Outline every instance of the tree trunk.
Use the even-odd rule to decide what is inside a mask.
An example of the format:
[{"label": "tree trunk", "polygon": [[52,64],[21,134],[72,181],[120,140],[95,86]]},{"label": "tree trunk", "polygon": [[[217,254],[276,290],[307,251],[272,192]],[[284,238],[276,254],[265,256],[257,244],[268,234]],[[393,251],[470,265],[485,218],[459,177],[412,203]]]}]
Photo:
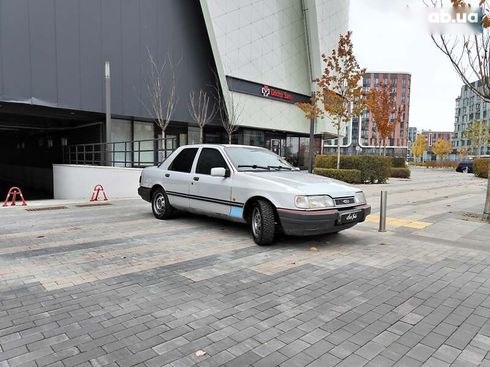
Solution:
[{"label": "tree trunk", "polygon": [[203,128],[201,125],[200,130],[200,144],[203,144],[204,143],[204,139]]},{"label": "tree trunk", "polygon": [[232,142],[232,134],[230,133],[228,133],[228,144],[230,144],[231,146]]},{"label": "tree trunk", "polygon": [[481,155],[482,139],[482,130],[483,124],[481,121],[479,124],[478,147],[478,151],[477,156],[479,159]]},{"label": "tree trunk", "polygon": [[162,146],[163,152],[161,152],[162,156],[161,158],[160,156],[160,161],[161,161],[165,160],[168,156],[170,154],[167,154],[167,149],[169,149],[170,149],[172,153],[175,148],[173,145],[169,148],[167,144],[165,131],[166,130],[162,129]]},{"label": "tree trunk", "polygon": [[486,198],[482,220],[487,222],[490,223],[490,164],[489,162],[488,169],[487,189],[486,196]]},{"label": "tree trunk", "polygon": [[337,128],[337,169],[340,169],[340,123]]}]

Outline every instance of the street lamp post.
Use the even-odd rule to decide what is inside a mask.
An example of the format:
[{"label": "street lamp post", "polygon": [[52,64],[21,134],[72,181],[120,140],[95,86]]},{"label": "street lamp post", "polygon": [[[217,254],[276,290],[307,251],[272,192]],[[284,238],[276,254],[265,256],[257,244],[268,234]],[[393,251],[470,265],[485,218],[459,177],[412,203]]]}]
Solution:
[{"label": "street lamp post", "polygon": [[110,72],[110,62],[106,60],[105,65],[105,89],[106,115],[105,119],[106,124],[105,128],[106,142],[106,165],[111,165],[111,151],[110,147],[111,139],[111,88],[110,81],[111,77]]}]

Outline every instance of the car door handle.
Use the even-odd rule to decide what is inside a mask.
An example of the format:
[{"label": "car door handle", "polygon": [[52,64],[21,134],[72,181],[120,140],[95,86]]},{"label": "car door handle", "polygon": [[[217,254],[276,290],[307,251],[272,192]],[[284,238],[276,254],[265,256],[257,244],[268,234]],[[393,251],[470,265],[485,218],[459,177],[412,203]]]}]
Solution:
[{"label": "car door handle", "polygon": [[170,175],[168,172],[166,175],[165,173],[165,177],[168,177],[166,178],[170,177]]},{"label": "car door handle", "polygon": [[194,182],[195,181],[199,181],[199,177],[193,177]]}]

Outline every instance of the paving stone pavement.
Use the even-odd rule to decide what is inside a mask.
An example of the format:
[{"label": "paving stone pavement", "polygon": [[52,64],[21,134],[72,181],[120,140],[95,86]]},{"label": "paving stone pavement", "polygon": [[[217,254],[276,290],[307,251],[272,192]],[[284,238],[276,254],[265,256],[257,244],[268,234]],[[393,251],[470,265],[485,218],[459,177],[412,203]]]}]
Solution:
[{"label": "paving stone pavement", "polygon": [[377,234],[375,222],[367,222],[339,234],[309,238],[280,238],[274,246],[260,247],[253,243],[246,227],[217,220],[187,215],[168,221],[159,221],[153,218],[148,204],[138,200],[116,201],[107,206],[81,208],[71,205],[62,210],[27,212],[22,208],[8,208],[0,211],[0,367],[35,366],[269,366],[490,366],[490,225],[477,222],[474,215],[481,210],[485,181],[445,171],[414,170],[412,181],[394,180],[388,185],[364,187],[377,215],[377,190],[389,190],[390,215],[403,221],[430,223],[422,228],[394,226],[385,234]]}]

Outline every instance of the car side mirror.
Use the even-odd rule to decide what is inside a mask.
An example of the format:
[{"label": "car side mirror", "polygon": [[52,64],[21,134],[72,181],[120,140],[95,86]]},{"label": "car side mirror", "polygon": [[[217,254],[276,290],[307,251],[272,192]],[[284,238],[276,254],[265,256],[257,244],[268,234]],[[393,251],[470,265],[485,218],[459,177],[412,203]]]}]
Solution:
[{"label": "car side mirror", "polygon": [[227,177],[227,170],[223,167],[216,167],[211,169],[211,176],[216,177]]}]

